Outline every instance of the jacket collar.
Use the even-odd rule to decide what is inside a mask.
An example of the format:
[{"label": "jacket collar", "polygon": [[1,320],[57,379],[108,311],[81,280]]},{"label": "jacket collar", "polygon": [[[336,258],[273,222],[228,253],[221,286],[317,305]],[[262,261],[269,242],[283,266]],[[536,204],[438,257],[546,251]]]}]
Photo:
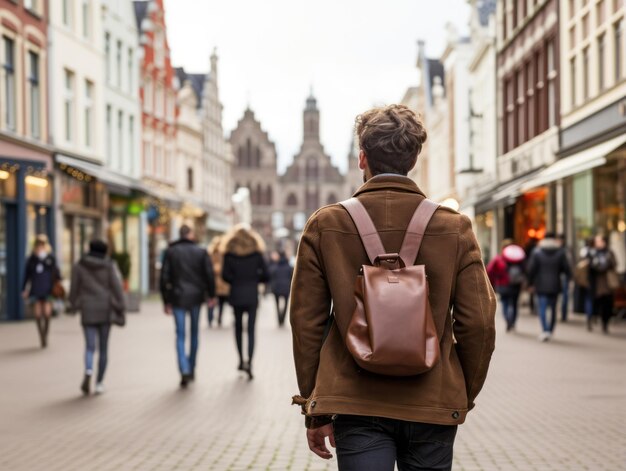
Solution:
[{"label": "jacket collar", "polygon": [[192,240],[183,238],[182,238],[170,243],[170,246],[172,246],[184,244],[191,244],[196,245],[196,242]]},{"label": "jacket collar", "polygon": [[414,181],[408,177],[396,174],[381,174],[371,178],[358,189],[354,195],[356,197],[364,193],[369,192],[383,190],[391,190],[415,193],[425,197],[424,193],[420,190]]}]

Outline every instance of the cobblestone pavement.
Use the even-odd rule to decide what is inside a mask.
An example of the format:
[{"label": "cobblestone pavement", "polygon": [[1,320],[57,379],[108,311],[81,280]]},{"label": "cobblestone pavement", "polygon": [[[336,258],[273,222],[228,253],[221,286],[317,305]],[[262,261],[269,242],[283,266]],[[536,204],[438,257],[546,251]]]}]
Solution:
[{"label": "cobblestone pavement", "polygon": [[[107,392],[101,396],[83,397],[80,393],[83,341],[78,319],[66,316],[53,320],[49,349],[39,350],[34,323],[0,324],[0,471],[141,470],[313,470],[336,469],[336,461],[323,462],[307,450],[302,420],[296,408],[290,406],[290,395],[296,392],[289,329],[277,329],[272,303],[264,303],[260,318],[254,381],[248,382],[236,372],[237,360],[231,328],[231,312],[227,310],[228,327],[209,330],[203,317],[197,381],[186,390],[179,390],[175,358],[173,323],[154,302],[145,302],[141,314],[130,315],[127,328],[112,331],[109,369],[106,380]],[[515,334],[499,333],[497,347],[487,384],[467,422],[459,431],[454,470],[626,470],[626,322],[614,327],[611,336],[586,332],[579,316],[557,327],[556,338],[550,343],[538,343],[538,319],[524,315]]]}]

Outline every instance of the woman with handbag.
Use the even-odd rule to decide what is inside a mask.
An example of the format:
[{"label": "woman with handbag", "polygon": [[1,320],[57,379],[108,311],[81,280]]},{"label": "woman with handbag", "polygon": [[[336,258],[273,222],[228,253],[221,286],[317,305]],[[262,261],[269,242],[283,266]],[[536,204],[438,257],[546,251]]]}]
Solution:
[{"label": "woman with handbag", "polygon": [[23,285],[23,296],[33,307],[33,311],[39,334],[41,346],[44,349],[47,345],[50,319],[52,312],[52,300],[56,297],[63,297],[60,272],[46,234],[39,234],[35,239],[32,252],[26,263],[25,275]]},{"label": "woman with handbag", "polygon": [[114,261],[107,256],[108,246],[104,241],[95,240],[90,243],[90,250],[73,268],[69,300],[71,311],[79,310],[86,343],[85,360],[85,374],[80,388],[86,396],[90,393],[91,381],[97,340],[99,353],[98,364],[98,370],[95,391],[97,395],[104,392],[103,381],[108,359],[108,343],[111,324],[124,325],[125,301],[120,273]]},{"label": "woman with handbag", "polygon": [[[589,250],[589,290],[592,296],[593,302],[593,316],[600,316],[602,320],[603,333],[608,334],[608,327],[609,321],[613,314],[613,309],[614,293],[620,284],[618,275],[615,270],[616,264],[615,254],[608,248],[607,239],[601,235],[595,235],[593,248]],[[592,329],[592,325],[591,318],[587,318],[587,327],[590,332]]]}]

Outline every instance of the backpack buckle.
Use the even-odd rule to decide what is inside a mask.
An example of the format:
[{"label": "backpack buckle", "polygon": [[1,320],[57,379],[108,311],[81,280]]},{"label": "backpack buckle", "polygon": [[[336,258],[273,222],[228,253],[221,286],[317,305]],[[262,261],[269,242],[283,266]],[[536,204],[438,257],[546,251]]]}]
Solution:
[{"label": "backpack buckle", "polygon": [[398,253],[391,253],[385,254],[378,255],[375,261],[374,266],[380,267],[392,270],[403,268],[405,268],[405,265],[402,259]]}]

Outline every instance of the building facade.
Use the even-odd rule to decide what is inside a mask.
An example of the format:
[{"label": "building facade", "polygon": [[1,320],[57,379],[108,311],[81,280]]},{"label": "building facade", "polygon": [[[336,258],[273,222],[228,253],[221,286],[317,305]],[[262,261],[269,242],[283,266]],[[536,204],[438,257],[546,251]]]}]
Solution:
[{"label": "building facade", "polygon": [[203,166],[204,203],[208,210],[208,215],[206,224],[207,236],[213,236],[221,234],[228,230],[232,224],[232,204],[233,188],[232,169],[234,160],[231,146],[225,136],[222,123],[223,106],[219,94],[218,55],[214,50],[210,58],[210,71],[205,78],[202,102],[202,124],[204,142],[203,151],[204,161]]},{"label": "building facade", "polygon": [[277,155],[275,146],[256,118],[253,111],[247,108],[230,136],[230,142],[235,158],[232,174],[235,190],[246,187],[250,193],[250,202],[252,209],[252,217],[251,224],[263,237],[267,242],[275,239],[275,233],[285,226],[279,211],[276,198],[278,190],[278,184]]},{"label": "building facade", "polygon": [[174,69],[171,62],[166,26],[163,0],[134,1],[135,13],[140,36],[140,77],[139,82],[142,111],[141,126],[142,131],[141,154],[141,179],[144,190],[149,195],[145,202],[148,222],[148,245],[147,252],[149,289],[153,290],[157,289],[163,251],[167,248],[169,240],[175,237],[175,228],[172,222],[172,214],[181,208],[183,202],[176,191],[175,157],[177,140],[176,131],[177,103],[177,93]]},{"label": "building facade", "polygon": [[142,204],[144,197],[140,190],[140,179],[141,157],[140,151],[141,121],[141,107],[139,93],[139,37],[132,3],[124,0],[104,0],[102,6],[104,61],[104,108],[102,117],[104,126],[104,166],[99,175],[106,173],[109,182],[107,186],[109,207],[108,212],[107,238],[114,256],[128,257],[130,261],[128,273],[123,273],[130,291],[146,291],[147,260],[145,256],[147,247],[145,211]]},{"label": "building facade", "polygon": [[560,99],[559,28],[559,6],[556,0],[522,1],[507,0],[498,3],[497,14],[496,69],[498,113],[498,189],[488,196],[489,204],[498,211],[500,223],[498,238],[513,238],[518,244],[525,245],[531,240],[544,237],[548,227],[554,227],[559,214],[555,205],[558,190],[554,185],[538,186],[533,183],[533,178],[546,167],[555,162],[559,146]]},{"label": "building facade", "polygon": [[320,138],[320,112],[318,108],[316,99],[311,95],[306,101],[306,105],[303,114],[303,140],[300,150],[279,180],[278,204],[283,213],[285,228],[289,231],[291,240],[298,240],[308,218],[318,209],[323,206],[336,203],[346,198],[345,177],[332,162],[330,156],[326,154]]},{"label": "building facade", "polygon": [[53,174],[52,149],[49,145],[48,96],[48,6],[46,1],[18,2],[0,0],[0,60],[2,67],[0,74],[0,310],[0,320],[24,318],[25,312],[21,294],[26,258],[36,234],[46,234],[55,246],[55,220],[53,206]]}]

